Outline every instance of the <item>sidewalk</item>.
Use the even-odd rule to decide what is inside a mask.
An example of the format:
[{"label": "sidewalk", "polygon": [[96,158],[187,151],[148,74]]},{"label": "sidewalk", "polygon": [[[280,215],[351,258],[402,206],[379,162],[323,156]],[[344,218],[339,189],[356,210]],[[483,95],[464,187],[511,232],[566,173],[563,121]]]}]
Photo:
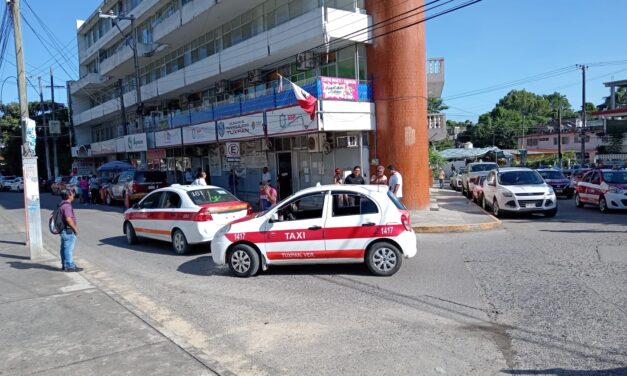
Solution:
[{"label": "sidewalk", "polygon": [[[436,187],[430,189],[431,201],[436,204],[437,210],[425,211],[413,211],[411,217],[411,221],[414,231],[422,233],[463,232],[488,230],[502,227],[502,222],[482,209],[482,208],[464,197],[458,192],[448,189],[440,189]],[[444,187],[448,187],[447,182]]]},{"label": "sidewalk", "polygon": [[77,273],[67,273],[59,271],[59,261],[51,253],[49,259],[32,263],[28,258],[28,251],[24,245],[24,233],[18,231],[0,214],[0,329],[0,374],[20,375],[24,374],[41,373],[48,375],[86,374],[91,375],[126,375],[131,374],[170,375],[174,374],[195,375],[214,375],[207,367],[165,337]]}]

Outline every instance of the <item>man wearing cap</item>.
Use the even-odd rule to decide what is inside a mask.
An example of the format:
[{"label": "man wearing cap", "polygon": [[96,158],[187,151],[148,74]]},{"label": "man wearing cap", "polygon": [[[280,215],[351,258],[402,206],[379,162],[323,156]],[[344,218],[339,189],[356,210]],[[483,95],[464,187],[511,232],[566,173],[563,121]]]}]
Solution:
[{"label": "man wearing cap", "polygon": [[390,170],[389,187],[390,190],[395,196],[399,201],[402,201],[403,194],[402,189],[403,182],[401,174],[397,171],[395,165],[389,165],[388,168]]}]

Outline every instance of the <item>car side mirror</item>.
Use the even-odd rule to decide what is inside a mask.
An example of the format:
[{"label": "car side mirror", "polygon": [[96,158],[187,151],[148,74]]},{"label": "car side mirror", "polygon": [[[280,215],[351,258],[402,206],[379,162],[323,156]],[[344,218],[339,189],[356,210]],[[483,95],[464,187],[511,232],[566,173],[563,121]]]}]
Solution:
[{"label": "car side mirror", "polygon": [[496,186],[496,183],[494,182],[488,182],[488,185],[492,186]]},{"label": "car side mirror", "polygon": [[140,208],[138,203],[134,203],[132,206],[133,209],[138,209]]}]

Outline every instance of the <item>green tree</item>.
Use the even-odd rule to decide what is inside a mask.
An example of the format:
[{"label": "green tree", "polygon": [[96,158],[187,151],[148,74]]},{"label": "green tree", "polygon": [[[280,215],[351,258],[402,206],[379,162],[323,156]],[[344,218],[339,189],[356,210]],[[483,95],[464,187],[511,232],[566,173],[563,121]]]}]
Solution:
[{"label": "green tree", "polygon": [[440,153],[432,147],[429,147],[429,162],[430,168],[434,171],[445,166],[447,163],[446,158],[442,157]]},{"label": "green tree", "polygon": [[[548,101],[552,112],[556,113],[558,109],[562,109],[562,118],[572,118],[578,116],[573,110],[571,105],[566,95],[561,94],[555,91],[554,93],[542,96]],[[551,115],[550,113],[546,115]]]},{"label": "green tree", "polygon": [[433,113],[439,113],[443,111],[448,109],[449,107],[442,102],[444,101],[440,98],[428,98],[428,113],[432,114]]},{"label": "green tree", "polygon": [[[621,87],[616,89],[615,94],[615,103],[617,107],[620,106],[627,106],[627,88],[625,87]],[[604,106],[609,109],[610,107],[610,97],[608,96],[609,97],[605,97]]]}]

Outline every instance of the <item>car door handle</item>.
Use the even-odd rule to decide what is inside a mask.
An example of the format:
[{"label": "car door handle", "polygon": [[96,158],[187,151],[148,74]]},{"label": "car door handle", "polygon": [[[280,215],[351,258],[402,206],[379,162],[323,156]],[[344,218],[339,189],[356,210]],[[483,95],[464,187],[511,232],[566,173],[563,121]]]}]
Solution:
[{"label": "car door handle", "polygon": [[365,222],[367,223],[363,223],[362,226],[363,227],[375,226],[375,223],[371,222]]},{"label": "car door handle", "polygon": [[322,229],[322,227],[320,226],[315,225],[317,226],[312,226],[307,229],[312,230],[318,230]]}]

